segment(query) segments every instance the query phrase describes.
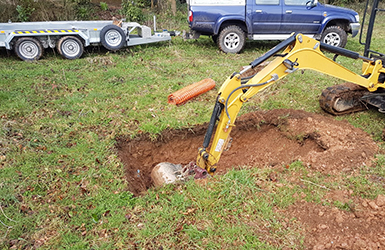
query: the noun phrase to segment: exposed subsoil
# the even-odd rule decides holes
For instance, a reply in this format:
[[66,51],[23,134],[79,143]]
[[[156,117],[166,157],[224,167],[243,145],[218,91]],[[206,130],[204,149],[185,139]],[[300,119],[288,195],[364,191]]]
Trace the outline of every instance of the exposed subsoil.
[[[245,165],[255,167],[262,167],[289,164],[300,159],[305,165],[317,171],[334,174],[358,168],[363,165],[370,165],[378,148],[369,135],[360,129],[354,127],[345,121],[337,121],[329,117],[297,110],[274,110],[250,113],[237,118],[236,126],[231,133],[233,140],[230,150],[223,153],[218,165],[217,174],[221,174],[232,168]],[[137,195],[145,191],[153,185],[150,176],[151,169],[161,162],[166,162],[186,164],[196,159],[198,147],[202,146],[204,136],[207,128],[207,123],[192,128],[177,130],[165,130],[156,140],[152,139],[147,135],[143,135],[131,140],[123,138],[118,139],[117,147],[119,155],[126,168],[126,173],[130,191]]]
[[[229,169],[243,166],[264,168],[286,165],[298,160],[308,167],[309,171],[314,171],[332,175],[338,175],[344,172],[349,173],[355,171],[364,165],[371,166],[374,156],[378,151],[378,147],[368,134],[344,121],[337,121],[328,116],[319,115],[298,110],[272,110],[254,112],[239,117],[231,134],[233,140],[230,150],[223,153],[218,165],[217,174],[223,174]],[[383,223],[385,214],[385,198],[378,197],[379,202],[360,199],[353,196],[349,192],[338,194],[330,193],[331,199],[342,201],[346,199],[355,200],[354,212],[349,212],[304,202],[300,202],[280,212],[286,214],[288,218],[295,217],[304,226],[305,244],[310,249],[385,249],[385,224]],[[140,195],[153,185],[150,177],[151,169],[161,162],[166,162],[186,164],[196,159],[198,147],[201,147],[208,124],[203,124],[192,128],[177,130],[166,130],[155,140],[146,135],[142,135],[134,139],[119,138],[117,142],[118,154],[125,166],[126,175],[129,190],[136,195]]]

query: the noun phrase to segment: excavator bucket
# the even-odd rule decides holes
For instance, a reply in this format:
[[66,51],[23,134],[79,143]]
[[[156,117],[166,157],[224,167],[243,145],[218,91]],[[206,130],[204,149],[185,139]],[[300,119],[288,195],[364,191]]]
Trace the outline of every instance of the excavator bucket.
[[151,178],[155,186],[158,187],[168,184],[183,182],[193,178],[196,179],[203,179],[208,176],[207,171],[198,167],[194,162],[191,162],[187,165],[183,166],[180,164],[175,164],[167,162],[161,162],[154,167],[151,173]]

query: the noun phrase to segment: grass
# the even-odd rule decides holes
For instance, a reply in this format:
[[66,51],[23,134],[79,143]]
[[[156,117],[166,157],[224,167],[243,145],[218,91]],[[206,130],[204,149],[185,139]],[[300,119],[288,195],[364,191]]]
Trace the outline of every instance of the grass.
[[[184,86],[208,77],[216,80],[218,89],[227,76],[255,59],[277,44],[276,42],[249,42],[241,55],[221,54],[209,38],[203,37],[194,41],[184,41],[177,37],[170,42],[132,47],[113,53],[89,48],[81,59],[72,61],[63,59],[49,50],[41,61],[30,63],[20,61],[14,56],[8,56],[2,51],[0,70],[0,222],[0,248],[85,249],[155,248],[172,249],[279,249],[283,248],[300,249],[304,247],[298,224],[286,218],[276,210],[283,209],[300,200],[346,209],[350,204],[332,204],[323,198],[327,190],[338,187],[353,190],[355,195],[372,198],[385,191],[382,182],[385,174],[382,168],[385,162],[383,153],[377,156],[375,168],[362,167],[359,174],[338,178],[320,174],[310,175],[300,161],[277,169],[259,169],[246,166],[215,178],[205,184],[190,182],[185,185],[173,185],[151,190],[143,197],[134,197],[127,191],[124,169],[114,150],[115,138],[119,136],[135,136],[142,133],[151,133],[154,137],[166,128],[177,129],[207,122],[210,118],[216,94],[214,90],[180,107],[167,105],[167,95]],[[311,71],[289,76],[245,104],[240,114],[262,109],[291,108],[321,113],[318,103],[318,95],[323,88],[338,83],[336,79]],[[374,140],[383,148],[382,130],[385,124],[382,114],[372,110],[368,112],[349,115],[337,119],[344,119],[372,135]],[[359,73],[360,63],[339,56],[338,61]],[[349,39],[347,48],[362,52],[357,38]],[[171,30],[170,18],[158,19],[158,25],[164,23]],[[272,172],[278,175],[278,182],[266,181]],[[186,28],[185,24],[177,22],[178,27]],[[375,40],[375,47],[381,41]]]

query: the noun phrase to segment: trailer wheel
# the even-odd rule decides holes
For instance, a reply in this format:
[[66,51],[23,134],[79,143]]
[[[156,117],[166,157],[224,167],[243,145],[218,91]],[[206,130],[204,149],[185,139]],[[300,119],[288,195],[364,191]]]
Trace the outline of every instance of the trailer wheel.
[[107,49],[113,51],[118,50],[124,47],[126,40],[126,36],[123,30],[119,27],[115,25],[107,25],[101,30],[100,37],[102,45]]
[[82,55],[84,50],[83,45],[79,38],[78,38],[74,36],[65,36],[61,38],[60,38],[57,44],[57,49],[59,54],[63,56],[64,58],[69,59],[71,60],[80,58]]
[[237,53],[241,52],[244,47],[246,43],[246,37],[244,32],[241,27],[240,27],[236,25],[232,25],[225,28],[220,32],[218,37],[217,40],[218,45],[221,50],[226,53]]
[[17,40],[14,48],[15,52],[19,58],[25,61],[32,61],[39,60],[41,57],[43,53],[43,48],[41,44],[37,39],[30,37],[22,37]]

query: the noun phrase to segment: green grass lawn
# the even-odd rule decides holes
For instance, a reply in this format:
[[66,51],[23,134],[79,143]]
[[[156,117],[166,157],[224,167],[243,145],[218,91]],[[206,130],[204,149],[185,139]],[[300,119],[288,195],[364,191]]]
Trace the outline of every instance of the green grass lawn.
[[[178,37],[169,42],[132,47],[113,53],[90,48],[81,59],[72,61],[63,59],[49,50],[42,59],[33,63],[23,62],[1,50],[0,67],[0,243],[1,249],[135,249],[257,249],[303,248],[303,240],[295,223],[285,222],[289,227],[283,225],[284,217],[275,212],[275,208],[284,208],[296,201],[291,194],[299,192],[309,193],[307,201],[322,203],[321,197],[325,190],[313,184],[304,189],[286,182],[281,188],[267,183],[263,192],[255,183],[270,173],[270,169],[244,169],[217,176],[204,185],[189,182],[181,186],[168,186],[150,191],[145,196],[135,197],[127,190],[124,169],[114,148],[116,138],[120,136],[134,137],[141,133],[149,133],[155,137],[166,128],[175,129],[189,127],[209,121],[216,94],[215,89],[182,106],[167,105],[167,96],[178,89],[206,78],[213,78],[217,84],[216,90],[229,75],[245,66],[274,46],[278,42],[248,42],[244,53],[235,55],[221,53],[208,37],[186,42]],[[309,112],[322,113],[317,101],[323,88],[342,82],[331,77],[310,70],[292,74],[245,104],[240,114],[258,110],[285,108],[301,109]],[[384,190],[381,184],[371,181],[369,175],[384,177],[385,156],[379,153],[374,168],[362,168],[362,175],[327,184],[331,187],[352,188],[357,195],[373,198]],[[385,120],[382,114],[370,109],[369,111],[335,118],[345,120],[369,133],[382,149]],[[288,171],[282,173],[282,180],[293,171],[314,183],[322,183],[325,177],[321,175],[306,177],[306,170],[300,162],[294,162]],[[361,68],[361,61],[338,57],[337,61],[359,73]],[[349,38],[347,48],[363,53],[363,49],[356,38]],[[323,204],[343,208],[343,204]],[[374,46],[379,46],[380,40],[374,40]]]

